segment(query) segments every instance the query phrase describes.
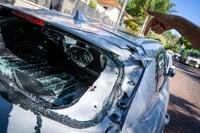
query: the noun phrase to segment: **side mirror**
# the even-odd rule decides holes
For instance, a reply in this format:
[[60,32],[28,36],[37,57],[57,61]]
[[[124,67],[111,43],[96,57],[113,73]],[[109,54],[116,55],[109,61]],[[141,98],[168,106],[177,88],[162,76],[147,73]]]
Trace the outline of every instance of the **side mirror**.
[[173,77],[176,73],[175,69],[170,67],[167,73],[168,76]]

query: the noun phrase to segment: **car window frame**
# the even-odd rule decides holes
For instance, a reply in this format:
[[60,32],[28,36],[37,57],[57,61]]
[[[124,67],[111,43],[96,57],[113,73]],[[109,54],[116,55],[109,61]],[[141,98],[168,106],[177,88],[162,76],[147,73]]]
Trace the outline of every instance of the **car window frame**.
[[160,92],[162,89],[162,87],[165,82],[166,77],[166,73],[167,59],[166,54],[164,50],[163,50],[157,54],[156,59],[156,66],[155,71],[156,75],[155,79],[156,77],[155,81],[156,79],[156,92]]

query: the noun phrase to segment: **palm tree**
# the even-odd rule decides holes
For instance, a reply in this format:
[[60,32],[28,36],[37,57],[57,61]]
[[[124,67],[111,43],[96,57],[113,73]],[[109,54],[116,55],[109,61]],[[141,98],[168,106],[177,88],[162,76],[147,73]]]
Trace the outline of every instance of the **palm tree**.
[[143,24],[141,29],[140,34],[142,34],[146,25],[148,21],[150,16],[148,15],[146,11],[148,9],[152,9],[150,10],[166,13],[176,12],[175,11],[173,8],[175,7],[175,4],[170,2],[170,0],[131,0],[128,4],[126,8],[126,11],[132,15],[140,19],[136,20],[139,21],[140,24],[142,22]]
[[177,12],[176,8],[175,10],[176,4],[171,2],[168,4],[168,8],[167,6],[168,13],[172,14]]
[[[170,3],[170,1],[168,0],[147,0],[144,7],[145,10],[150,9],[156,11],[166,13],[170,13],[175,12],[177,11],[173,9],[176,5],[174,3]],[[144,29],[146,26],[150,16],[146,13],[145,12],[145,17],[144,22],[141,29],[140,34],[143,35]]]

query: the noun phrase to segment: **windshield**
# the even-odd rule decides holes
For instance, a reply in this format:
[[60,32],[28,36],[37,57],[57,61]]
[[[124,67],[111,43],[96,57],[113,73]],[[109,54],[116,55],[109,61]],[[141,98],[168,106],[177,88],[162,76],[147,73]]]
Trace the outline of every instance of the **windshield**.
[[200,54],[193,52],[192,52],[188,55],[195,58],[200,58]]
[[[33,112],[33,113],[37,112],[51,119],[72,127],[85,128],[93,126],[101,121],[106,115],[113,102],[119,88],[118,87],[122,79],[122,66],[116,56],[112,53],[91,43],[87,40],[57,28],[51,25],[38,25],[38,23],[33,23],[21,17],[16,17],[15,14],[7,9],[2,8],[0,15],[0,34],[3,38],[1,41],[3,45],[0,45],[0,87],[0,93],[13,104],[17,104],[22,108]],[[88,114],[80,113],[81,108]],[[58,113],[57,111],[64,111]],[[96,101],[93,103],[90,101]]]
[[[93,45],[72,35],[50,28],[45,27],[25,21],[8,13],[7,12],[8,16],[2,16],[3,21],[0,21],[1,29],[2,36],[4,37],[5,46],[0,48],[0,76],[3,75],[10,78],[11,80],[16,82],[16,83],[19,88],[18,90],[33,100],[37,101],[37,98],[39,98],[48,104],[48,108],[65,108],[71,106],[77,102],[84,94],[88,89],[99,77],[101,73],[104,69],[106,65],[106,58],[103,53],[96,48],[91,46]],[[1,26],[1,22],[4,23]]]

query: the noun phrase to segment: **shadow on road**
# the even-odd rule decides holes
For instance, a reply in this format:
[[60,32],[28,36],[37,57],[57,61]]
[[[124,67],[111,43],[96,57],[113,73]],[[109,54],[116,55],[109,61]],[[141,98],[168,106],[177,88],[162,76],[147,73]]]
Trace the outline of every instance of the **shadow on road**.
[[180,108],[181,109],[185,110],[183,111],[187,111],[187,112],[200,118],[200,112],[196,111],[199,110],[200,110],[200,108],[190,102],[186,100],[176,96],[172,94],[170,96],[170,100],[169,104],[172,105],[174,105]]
[[200,114],[199,110],[200,110],[198,107],[186,100],[176,96],[172,95],[170,95],[170,99],[168,112],[171,117],[171,122],[170,120],[169,126],[168,124],[165,130],[165,133],[198,133],[200,130],[200,120],[197,119],[200,118]]

